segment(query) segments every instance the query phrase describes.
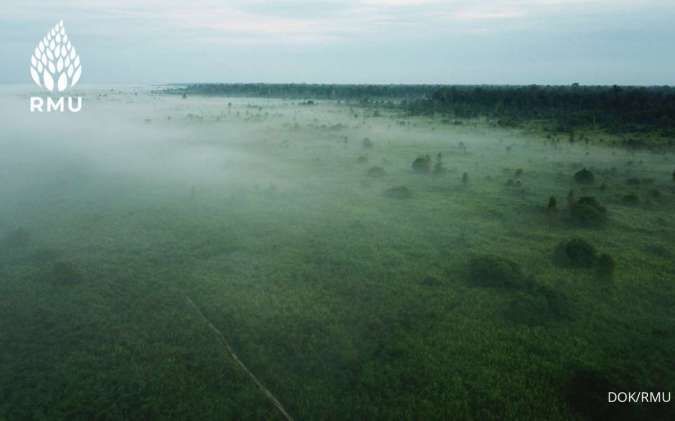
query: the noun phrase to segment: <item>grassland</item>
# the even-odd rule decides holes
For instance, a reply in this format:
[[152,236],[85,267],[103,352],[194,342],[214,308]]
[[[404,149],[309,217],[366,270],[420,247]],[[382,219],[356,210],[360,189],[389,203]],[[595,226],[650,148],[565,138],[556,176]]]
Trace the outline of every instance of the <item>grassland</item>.
[[[44,121],[42,130],[16,121],[2,138],[0,215],[0,419],[275,419],[281,416],[225,352],[215,335],[184,299],[189,296],[226,337],[241,359],[298,419],[471,419],[475,420],[666,419],[674,412],[671,405],[606,407],[606,390],[675,391],[675,295],[674,154],[611,148],[598,144],[555,142],[536,131],[497,128],[481,118],[448,125],[438,118],[317,101],[312,105],[286,100],[178,97],[114,91],[88,97],[87,123]],[[579,237],[613,259],[617,268],[604,278],[593,269],[557,265],[554,256],[559,242]],[[572,220],[566,197],[571,189],[578,197],[593,196],[607,209],[606,222],[596,227],[580,226]],[[479,256],[496,256],[519,265],[512,274],[495,274],[518,280],[500,285],[478,282],[471,269]],[[411,162],[427,153],[435,163],[440,152],[443,171],[423,175],[413,172]],[[577,184],[573,175],[584,167],[596,174],[593,184]],[[402,185],[410,194],[388,195],[386,190]],[[374,165],[385,170],[378,177],[367,176]],[[557,210],[546,210],[551,195],[557,198]],[[625,200],[633,192],[639,201]]]

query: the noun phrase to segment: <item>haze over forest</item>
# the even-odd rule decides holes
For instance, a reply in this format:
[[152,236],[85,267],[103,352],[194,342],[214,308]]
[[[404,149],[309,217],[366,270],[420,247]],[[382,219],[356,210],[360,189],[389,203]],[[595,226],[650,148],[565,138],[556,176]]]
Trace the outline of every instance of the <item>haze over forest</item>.
[[[675,388],[675,86],[674,38],[675,2],[649,0],[488,0],[481,2],[420,0],[304,1],[70,1],[6,0],[0,3],[0,248],[0,420],[471,420],[500,421],[673,420],[672,392]],[[610,401],[609,392],[648,391],[648,400],[635,405]],[[81,97],[82,109],[53,110],[49,103]],[[32,113],[31,104],[41,101],[48,106]]]

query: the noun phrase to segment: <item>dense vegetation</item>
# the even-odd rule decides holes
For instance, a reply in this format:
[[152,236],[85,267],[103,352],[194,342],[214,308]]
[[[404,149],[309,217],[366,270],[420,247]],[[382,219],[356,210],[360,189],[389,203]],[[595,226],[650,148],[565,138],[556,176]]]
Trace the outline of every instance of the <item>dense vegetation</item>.
[[571,86],[452,86],[428,85],[329,85],[307,84],[195,84],[167,89],[169,93],[277,98],[291,98],[311,100],[328,99],[352,101],[363,105],[397,107],[413,115],[429,115],[438,114],[460,119],[486,117],[496,120],[500,126],[515,127],[533,121],[543,121],[548,129],[555,132],[568,134],[573,142],[575,129],[600,129],[611,133],[633,135],[638,137],[625,139],[625,144],[632,147],[653,146],[655,137],[659,139],[659,144],[675,145],[675,88],[669,87]]
[[372,85],[328,84],[281,84],[248,83],[244,84],[200,84],[178,85],[167,88],[162,92],[177,94],[215,95],[220,96],[272,98],[319,99],[350,100],[367,102],[386,100],[419,99],[428,97],[443,86],[441,85]]
[[498,127],[490,122],[466,118],[447,125],[444,116],[413,115],[385,106],[354,106],[325,101],[206,97],[154,96],[117,91],[89,100],[86,120],[67,127],[60,118],[40,124],[17,117],[0,140],[0,353],[0,420],[232,420],[281,419],[280,414],[236,363],[208,323],[220,330],[238,356],[297,420],[672,420],[672,405],[606,405],[607,391],[675,391],[675,305],[675,198],[675,155],[579,142],[556,142],[539,132]]
[[645,133],[656,129],[660,135],[675,139],[675,89],[668,87],[649,88],[627,87],[585,87],[573,85],[568,86],[486,87],[462,88],[454,87],[442,88],[434,92],[430,98],[416,102],[410,106],[413,112],[422,113],[436,112],[447,113],[463,118],[471,118],[479,116],[487,116],[499,119],[499,124],[507,126],[516,126],[525,121],[534,120],[546,120],[553,121],[557,124],[554,128],[558,131],[571,133],[576,128],[601,128],[615,133],[628,132]]

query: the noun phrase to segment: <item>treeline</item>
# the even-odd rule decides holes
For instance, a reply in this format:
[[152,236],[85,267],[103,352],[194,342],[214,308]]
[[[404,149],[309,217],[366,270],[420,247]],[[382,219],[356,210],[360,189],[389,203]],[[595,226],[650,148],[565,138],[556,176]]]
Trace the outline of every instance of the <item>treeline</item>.
[[485,116],[497,119],[501,125],[516,126],[528,121],[539,120],[553,123],[555,130],[567,132],[580,127],[592,127],[604,129],[613,132],[640,132],[658,130],[662,136],[675,137],[675,88],[667,87],[656,87],[582,86],[565,86],[489,87],[443,87],[432,93],[430,97],[407,104],[409,111],[414,114],[426,114],[437,113],[448,114],[458,118],[470,118]]
[[164,92],[175,94],[247,97],[291,98],[296,99],[317,99],[350,100],[365,102],[384,99],[393,100],[414,100],[426,98],[442,87],[442,85],[357,85],[335,84],[279,84],[248,83],[244,84],[192,84],[167,88]]
[[194,84],[169,88],[164,91],[173,94],[287,98],[310,100],[342,100],[366,106],[398,108],[411,115],[440,115],[458,119],[484,117],[495,119],[502,126],[517,126],[535,120],[541,120],[556,131],[569,132],[581,127],[597,128],[616,133],[635,133],[656,131],[659,136],[675,138],[675,87],[580,86],[576,84],[568,86],[487,86],[407,85],[339,85],[317,84]]

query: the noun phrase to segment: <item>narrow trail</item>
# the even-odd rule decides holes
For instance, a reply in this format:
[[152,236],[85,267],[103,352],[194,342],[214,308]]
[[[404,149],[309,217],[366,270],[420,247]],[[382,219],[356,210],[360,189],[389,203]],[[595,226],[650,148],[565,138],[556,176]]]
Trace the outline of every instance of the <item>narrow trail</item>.
[[239,358],[233,350],[220,330],[213,325],[206,317],[195,303],[187,296],[185,296],[187,302],[200,316],[213,332],[217,334],[226,351],[253,381],[263,393],[281,413],[286,420],[293,421],[293,419],[285,409],[278,399],[274,396],[270,390],[264,386],[261,382],[246,366]]

